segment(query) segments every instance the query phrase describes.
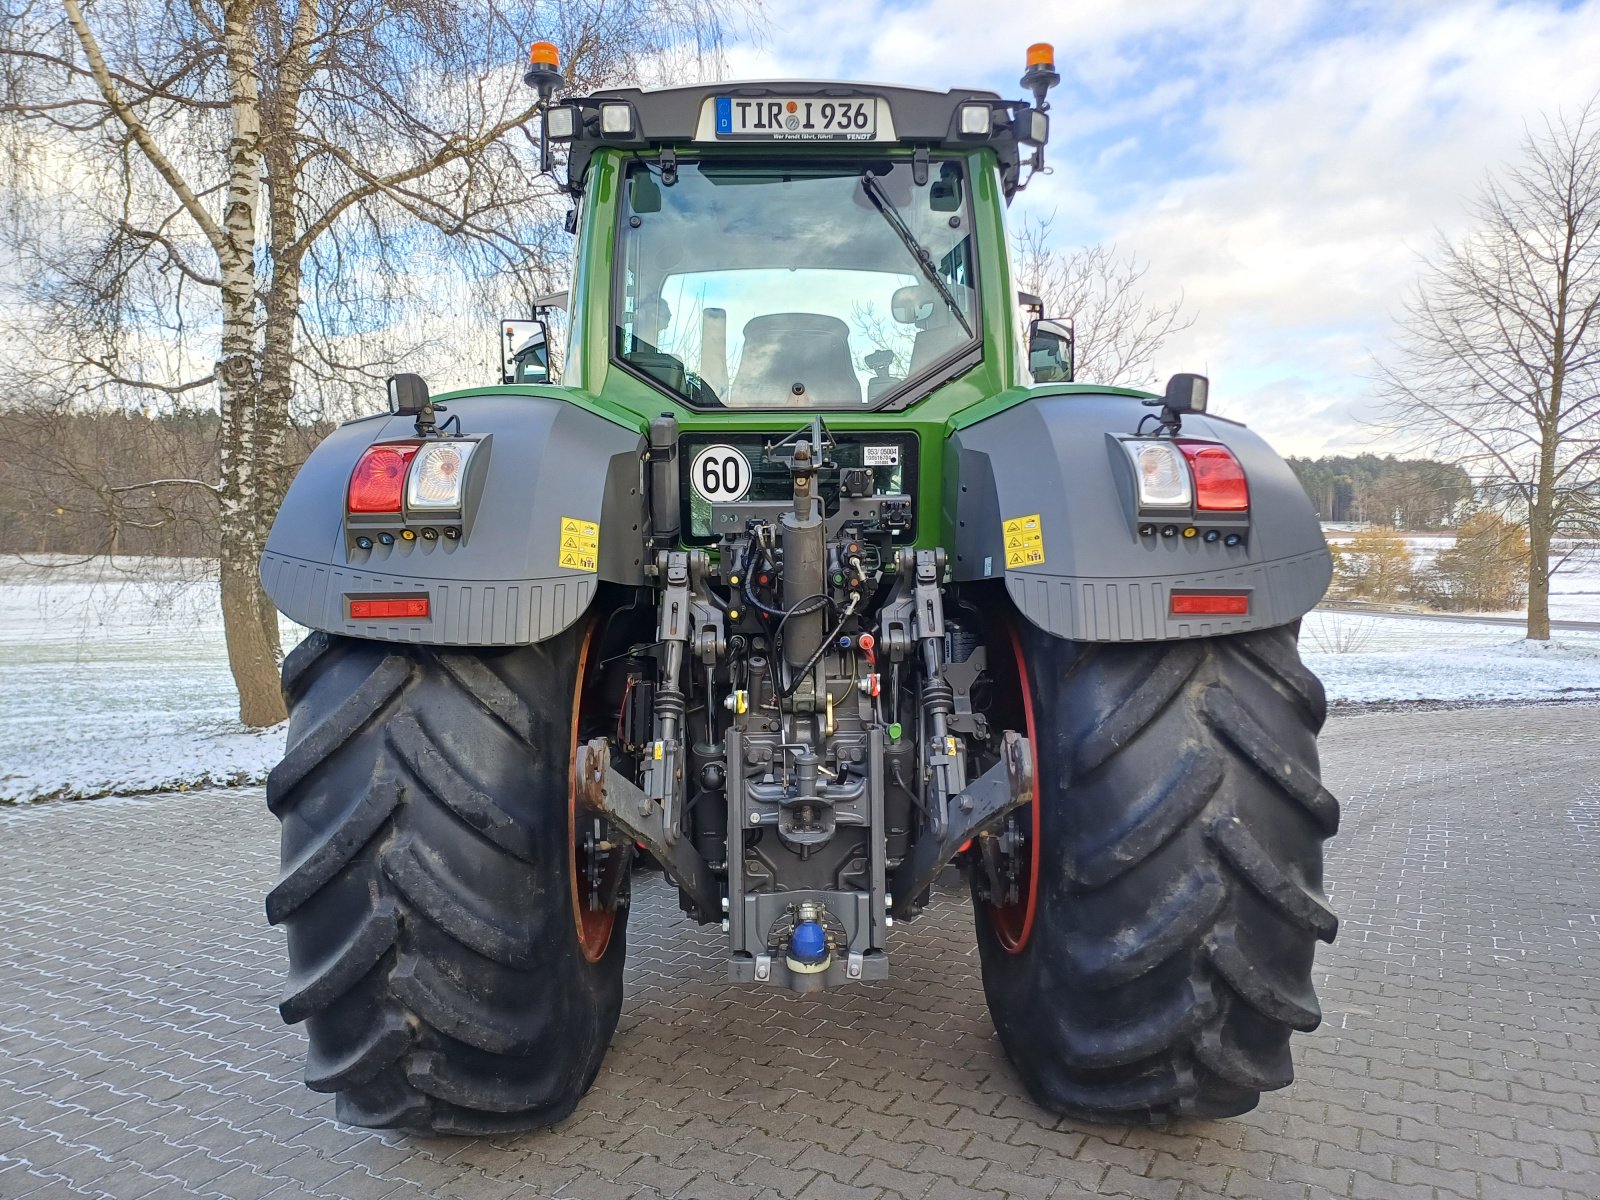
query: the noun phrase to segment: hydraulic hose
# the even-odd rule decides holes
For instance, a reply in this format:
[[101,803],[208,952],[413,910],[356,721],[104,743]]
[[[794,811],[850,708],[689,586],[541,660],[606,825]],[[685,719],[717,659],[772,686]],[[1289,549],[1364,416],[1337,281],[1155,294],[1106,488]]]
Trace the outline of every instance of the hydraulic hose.
[[827,633],[804,666],[797,671],[788,684],[780,694],[780,699],[786,699],[795,693],[801,682],[816,665],[828,648],[835,643],[845,624],[853,614],[860,599],[859,593],[852,593],[832,630]]

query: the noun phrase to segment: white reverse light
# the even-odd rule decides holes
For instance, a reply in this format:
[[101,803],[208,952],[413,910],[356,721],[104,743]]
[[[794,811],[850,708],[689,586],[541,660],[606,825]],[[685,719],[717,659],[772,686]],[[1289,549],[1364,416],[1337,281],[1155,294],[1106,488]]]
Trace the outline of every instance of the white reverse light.
[[1192,504],[1192,486],[1190,473],[1180,449],[1168,441],[1129,441],[1121,442],[1133,465],[1140,508],[1189,508]]
[[418,451],[408,474],[406,504],[407,510],[457,510],[461,508],[467,462],[477,443],[470,440],[426,443]]

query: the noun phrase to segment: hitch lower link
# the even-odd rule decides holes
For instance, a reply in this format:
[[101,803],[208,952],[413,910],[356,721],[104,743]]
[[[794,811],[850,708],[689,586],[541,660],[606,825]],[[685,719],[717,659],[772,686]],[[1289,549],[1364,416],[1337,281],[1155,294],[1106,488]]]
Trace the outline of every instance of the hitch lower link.
[[574,767],[578,798],[592,810],[602,813],[650,852],[681,891],[684,911],[702,924],[721,919],[721,890],[706,861],[680,829],[681,733],[686,704],[680,681],[688,654],[710,668],[727,649],[721,613],[707,598],[704,584],[710,561],[704,551],[658,553],[656,567],[665,584],[658,629],[658,643],[663,649],[662,679],[657,689],[653,717],[653,755],[646,759],[642,788],[612,767],[610,742],[603,737],[578,746]]
[[1001,759],[950,799],[948,817],[941,831],[928,830],[918,839],[894,876],[894,917],[909,921],[921,913],[921,899],[945,865],[953,860],[967,841],[1004,819],[1012,811],[1035,800],[1032,748],[1026,737],[1009,730],[1004,732]]
[[[720,917],[720,889],[709,865],[689,839],[667,826],[664,807],[612,766],[610,743],[602,737],[578,746],[575,773],[581,804],[603,815],[651,853],[684,894],[688,915],[703,923]],[[1012,731],[1004,733],[1002,759],[951,799],[949,818],[940,834],[930,830],[919,839],[895,875],[895,916],[909,921],[921,912],[918,898],[929,888],[940,871],[969,840],[1034,798],[1033,756],[1027,739]]]
[[650,852],[661,865],[665,874],[683,891],[687,914],[703,924],[721,917],[719,888],[707,862],[689,840],[668,827],[665,807],[612,767],[610,742],[603,737],[578,745],[575,766],[575,775],[579,804],[601,814]]

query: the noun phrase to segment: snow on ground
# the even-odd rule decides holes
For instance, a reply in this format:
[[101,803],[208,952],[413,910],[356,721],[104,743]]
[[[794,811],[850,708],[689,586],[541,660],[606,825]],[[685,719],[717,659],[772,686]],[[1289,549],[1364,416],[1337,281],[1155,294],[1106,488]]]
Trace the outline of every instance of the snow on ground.
[[[43,571],[38,560],[0,559],[0,674],[7,702],[0,710],[0,804],[260,781],[283,753],[284,729],[250,732],[237,721],[237,701],[227,665],[214,580],[202,578],[206,564],[163,563],[154,582],[135,582],[128,572],[139,564],[99,560]],[[285,646],[297,639],[298,629],[285,625]]]
[[1590,544],[1573,549],[1570,559],[1560,565],[1551,578],[1550,615],[1553,620],[1600,620],[1600,545]]
[[[160,563],[154,581],[140,582],[132,575],[147,565],[128,560],[93,560],[42,570],[37,562],[0,557],[0,678],[7,702],[0,714],[0,804],[261,781],[283,753],[284,728],[252,733],[239,725],[216,604],[216,584],[207,563]],[[1600,697],[1600,633],[1561,633],[1549,644],[1527,644],[1509,627],[1316,611],[1303,623],[1302,648],[1309,666],[1325,680],[1330,700],[1354,702],[1426,700],[1472,702]],[[285,622],[286,648],[304,631]]]
[[1301,648],[1306,664],[1322,678],[1330,700],[1356,702],[1432,700],[1466,702],[1600,698],[1600,632],[1560,632],[1549,642],[1528,642],[1511,626],[1315,611],[1302,621]]

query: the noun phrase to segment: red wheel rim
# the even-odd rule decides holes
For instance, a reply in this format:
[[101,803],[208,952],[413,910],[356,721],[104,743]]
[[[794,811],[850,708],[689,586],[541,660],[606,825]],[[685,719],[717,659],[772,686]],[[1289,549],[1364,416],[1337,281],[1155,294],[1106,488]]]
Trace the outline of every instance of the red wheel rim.
[[1023,951],[1030,937],[1036,913],[1040,847],[1040,804],[1038,800],[1041,788],[1033,699],[1024,654],[1014,624],[1007,623],[1007,634],[1012,648],[1019,689],[1022,697],[1025,735],[1028,739],[1033,768],[1035,802],[1028,806],[1024,820],[1028,823],[1029,835],[1027,854],[1019,884],[1021,895],[1017,903],[1009,905],[986,904],[996,938],[1007,952],[1017,955]]
[[610,942],[616,915],[614,910],[593,910],[588,906],[587,877],[583,856],[577,800],[576,761],[589,663],[589,652],[598,622],[591,620],[586,628],[580,649],[572,707],[571,740],[569,750],[569,874],[571,898],[579,946],[587,962],[596,962],[603,956]]

